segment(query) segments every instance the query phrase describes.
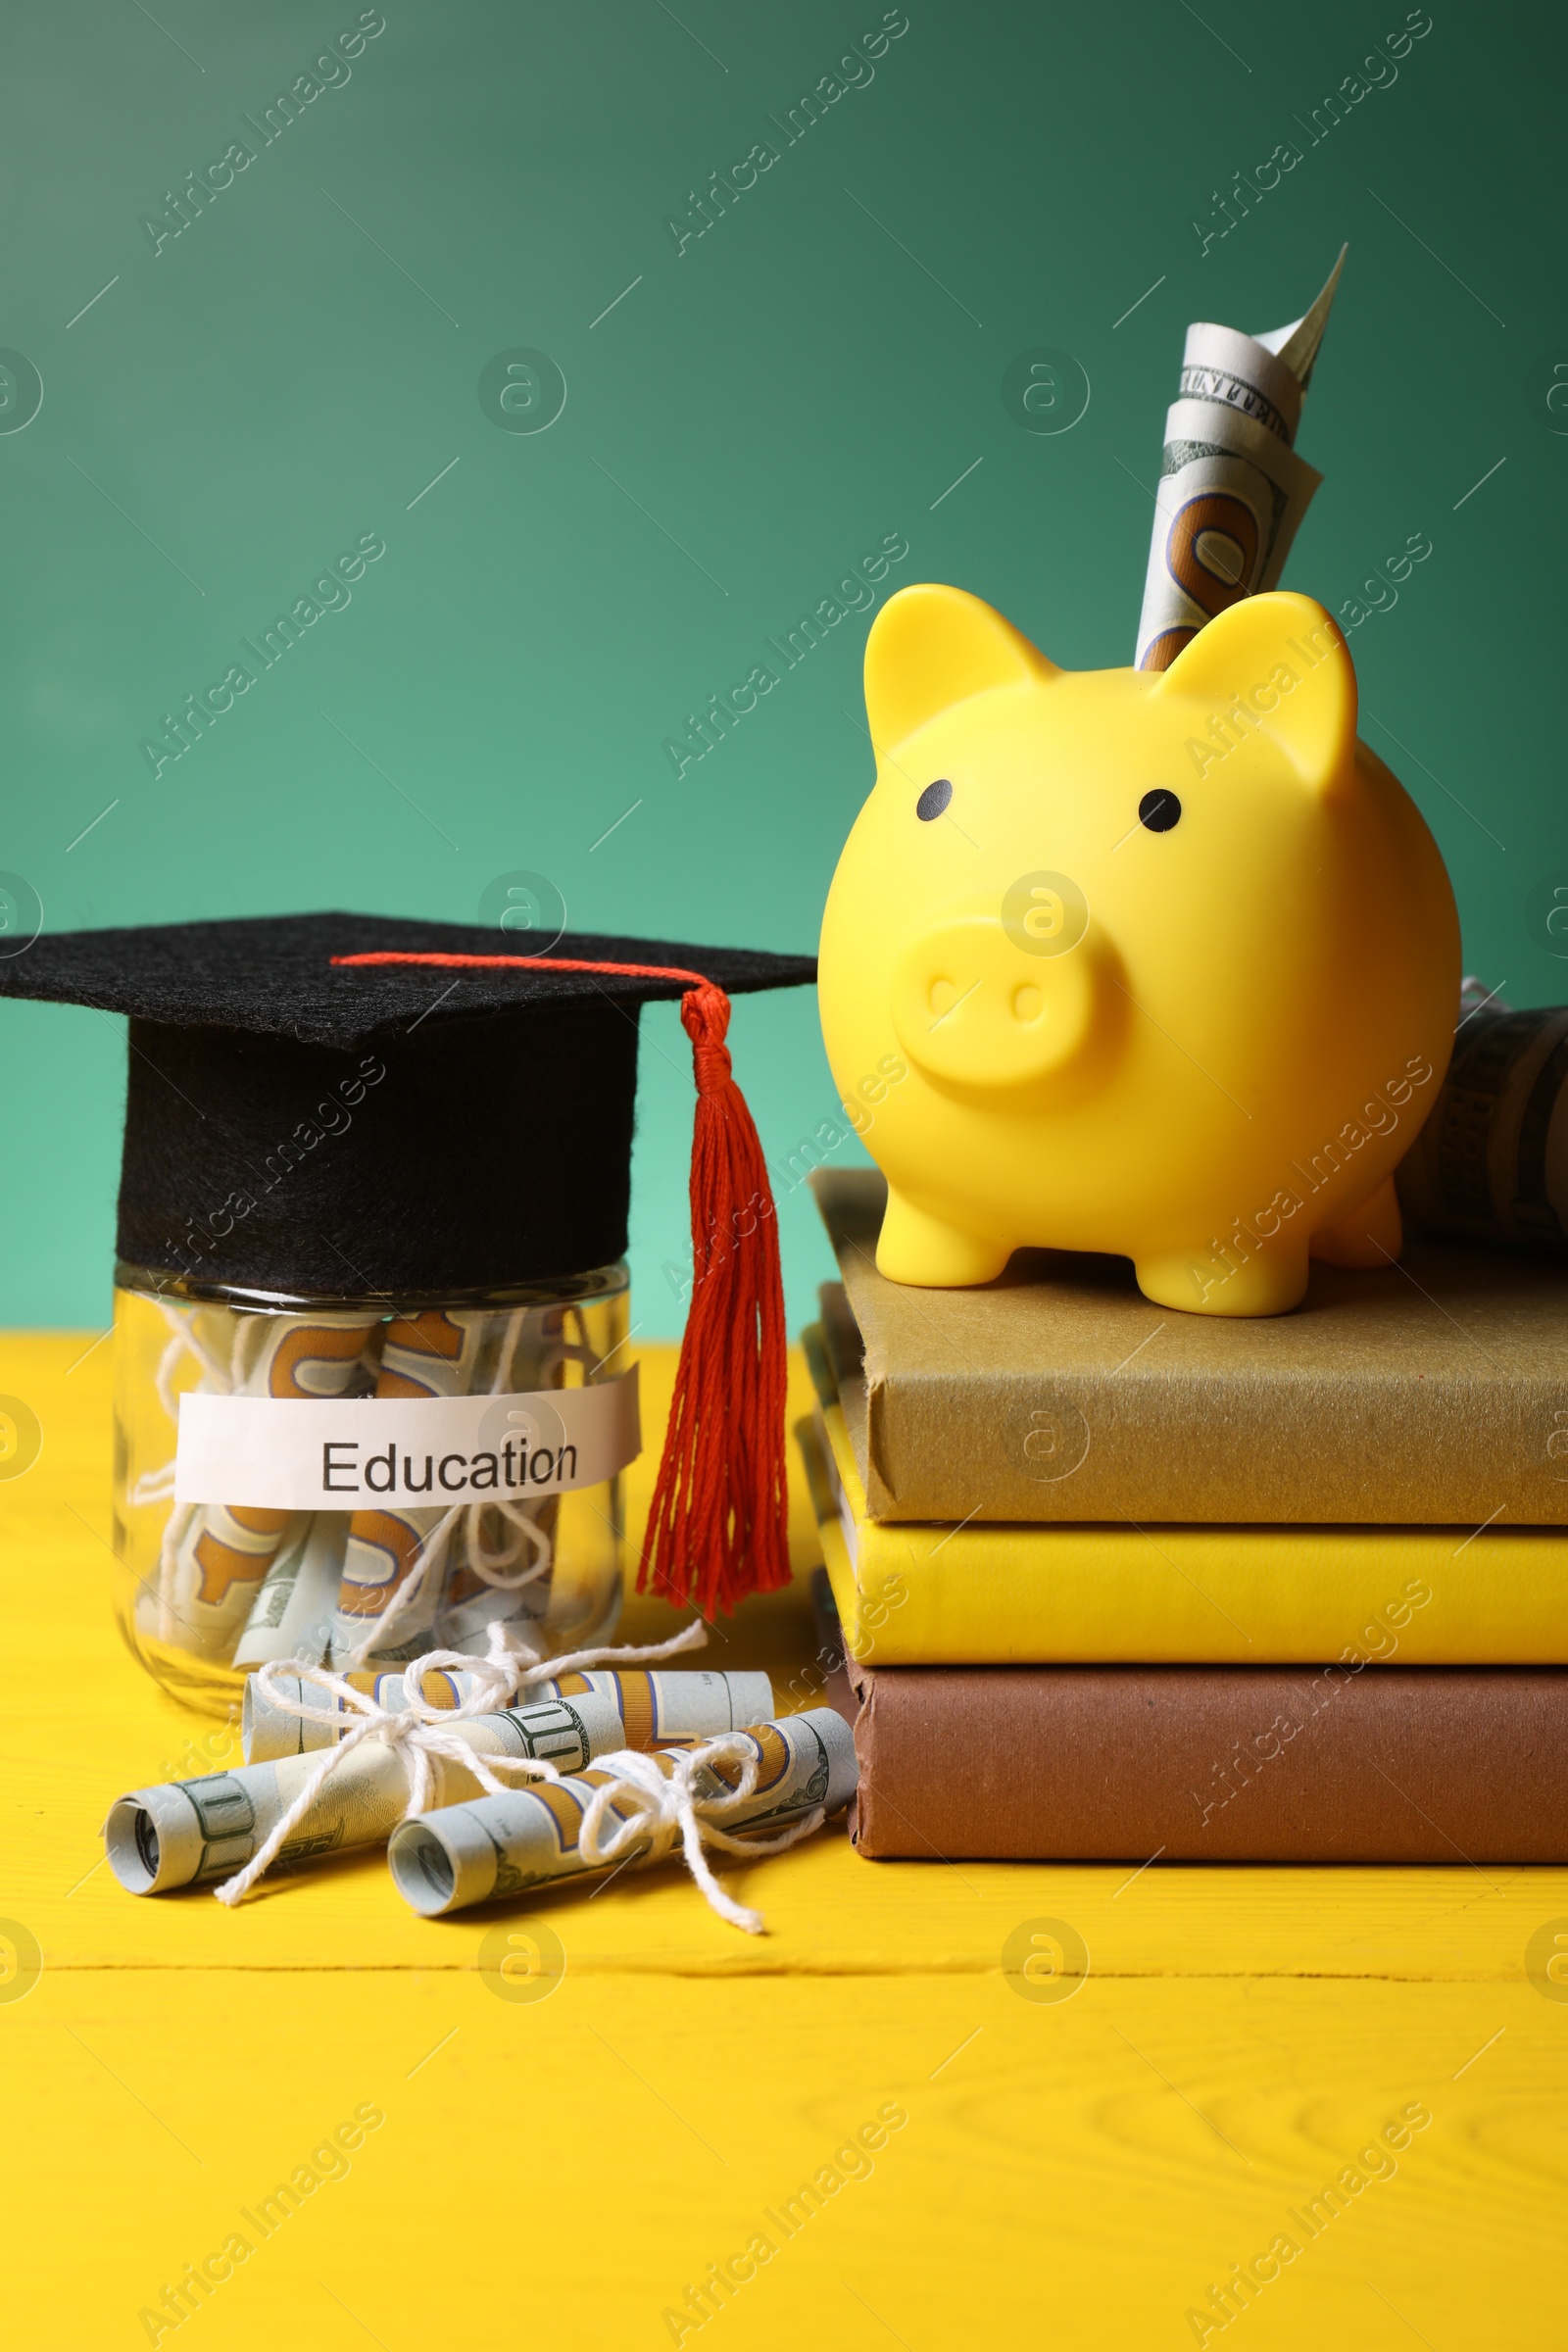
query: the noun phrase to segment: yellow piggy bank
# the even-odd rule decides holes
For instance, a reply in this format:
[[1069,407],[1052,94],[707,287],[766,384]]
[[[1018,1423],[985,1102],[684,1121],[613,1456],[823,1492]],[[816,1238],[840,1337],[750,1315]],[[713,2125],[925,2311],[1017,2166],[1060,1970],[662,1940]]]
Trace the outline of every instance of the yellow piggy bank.
[[990,1281],[1021,1245],[1127,1255],[1151,1300],[1204,1314],[1276,1314],[1301,1299],[1311,1254],[1348,1267],[1388,1266],[1402,1245],[1392,1174],[1437,1096],[1450,1053],[1460,976],[1457,913],[1442,856],[1412,801],[1356,732],[1356,677],[1340,629],[1311,599],[1276,592],[1238,603],[1208,624],[1165,672],[1061,672],[987,605],[960,590],[923,584],[891,598],[869,632],[864,686],[879,776],[843,851],[827,902],[820,945],[819,1005],[829,1060],[890,1188],[877,1263],[895,1281],[942,1287]]

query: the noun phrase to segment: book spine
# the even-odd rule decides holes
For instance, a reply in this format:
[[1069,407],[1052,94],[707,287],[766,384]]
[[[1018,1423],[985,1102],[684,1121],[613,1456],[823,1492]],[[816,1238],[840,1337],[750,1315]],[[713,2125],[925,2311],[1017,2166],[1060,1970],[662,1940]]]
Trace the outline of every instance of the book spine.
[[919,1856],[1160,1862],[1568,1864],[1568,1673],[1548,1670],[1245,1671],[1200,1668],[1052,1669],[1003,1675],[975,1669],[914,1675],[872,1668],[875,1707],[863,1706],[856,1734],[860,1767],[857,1843],[870,1859]]
[[1455,1346],[1448,1360],[1421,1379],[1392,1380],[1385,1364],[1366,1374],[1336,1357],[1317,1379],[1171,1381],[1123,1373],[1117,1382],[1073,1378],[1044,1394],[1039,1379],[975,1378],[944,1383],[938,1414],[928,1388],[887,1377],[867,1391],[868,1508],[877,1521],[1057,1524],[1085,1522],[1455,1527],[1464,1532],[1495,1518],[1514,1526],[1568,1526],[1568,1426],[1560,1373],[1487,1362],[1451,1316]]
[[819,1540],[851,1654],[881,1665],[1215,1664],[1255,1667],[1339,1661],[1356,1671],[1366,1662],[1420,1666],[1568,1666],[1568,1540],[1555,1530],[1492,1530],[1456,1541],[1453,1530],[1103,1528],[967,1529],[953,1536],[858,1520],[853,1563],[837,1517],[818,1523]]

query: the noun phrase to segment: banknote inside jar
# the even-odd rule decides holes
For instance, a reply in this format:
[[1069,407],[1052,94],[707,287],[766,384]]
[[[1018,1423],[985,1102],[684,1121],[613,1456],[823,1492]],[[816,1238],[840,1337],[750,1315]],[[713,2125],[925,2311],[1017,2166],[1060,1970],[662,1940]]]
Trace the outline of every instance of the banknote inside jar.
[[562,1283],[460,1301],[270,1300],[176,1286],[122,1265],[116,1293],[116,1547],[121,1563],[118,1617],[130,1647],[174,1694],[220,1715],[235,1712],[247,1675],[270,1660],[388,1669],[432,1646],[481,1653],[488,1624],[502,1619],[548,1653],[608,1638],[621,1598],[621,1475],[571,1491],[415,1500],[407,1494],[361,1499],[355,1508],[295,1510],[249,1502],[176,1501],[174,1467],[181,1396],[191,1394],[277,1399],[502,1397],[582,1388],[624,1371],[628,1286],[620,1264]]

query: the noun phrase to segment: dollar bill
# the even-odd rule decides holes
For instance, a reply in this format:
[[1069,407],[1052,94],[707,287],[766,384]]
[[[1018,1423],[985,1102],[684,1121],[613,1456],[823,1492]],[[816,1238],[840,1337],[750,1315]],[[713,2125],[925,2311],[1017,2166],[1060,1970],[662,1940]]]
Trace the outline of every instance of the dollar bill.
[[[153,1893],[225,1878],[248,1863],[294,1802],[319,1759],[312,1754],[296,1754],[220,1773],[137,1789],[116,1800],[105,1823],[107,1858],[122,1886],[135,1894]],[[282,1863],[384,1842],[406,1810],[411,1789],[402,1748],[368,1738],[343,1757],[277,1854]],[[543,1759],[567,1774],[578,1772],[594,1757],[625,1744],[619,1708],[598,1692],[590,1692],[455,1722],[450,1729],[466,1744],[486,1755]],[[480,1793],[480,1784],[450,1758],[431,1758],[437,1803],[460,1801]]]
[[1434,1233],[1558,1255],[1568,1253],[1568,1008],[1504,1009],[1483,1000],[1460,1023],[1446,1083],[1396,1179],[1399,1200],[1411,1223]]
[[[583,1819],[597,1788],[613,1785],[612,1774],[592,1771],[535,1788],[461,1801],[400,1824],[388,1845],[393,1883],[415,1910],[429,1916],[649,1859],[652,1842],[647,1838],[609,1865],[587,1859],[579,1846]],[[834,1709],[822,1708],[757,1725],[747,1733],[760,1768],[754,1800],[724,1817],[720,1826],[730,1834],[779,1831],[819,1808],[830,1815],[847,1803],[858,1782],[854,1740],[849,1726]],[[734,1760],[718,1759],[698,1768],[693,1787],[698,1797],[722,1797],[737,1785],[741,1767]],[[630,1798],[611,1805],[618,1820],[632,1819],[636,1809]]]
[[[481,1648],[489,1623],[543,1618],[550,1604],[560,1496],[425,1507],[401,1502],[354,1511],[349,1520],[342,1574],[326,1653],[333,1665],[391,1668],[431,1647]],[[386,1327],[375,1393],[378,1397],[436,1397],[495,1394],[504,1414],[506,1396],[560,1386],[566,1358],[577,1351],[552,1327],[555,1317],[520,1308],[466,1312],[435,1310],[394,1320]],[[498,1587],[481,1568],[515,1582]]]
[[[359,1509],[350,1514],[337,1608],[329,1641],[330,1661],[341,1665],[362,1651],[368,1662],[404,1662],[429,1646],[441,1597],[446,1552],[462,1510],[456,1507],[399,1505]],[[435,1310],[392,1321],[386,1328],[374,1395],[379,1398],[447,1397],[473,1394],[495,1317],[483,1311],[455,1313]],[[377,1623],[419,1570],[416,1599],[400,1607],[384,1646],[374,1640]],[[438,1529],[446,1537],[437,1554]]]
[[[263,1584],[281,1551],[304,1533],[303,1515],[283,1510],[237,1505],[174,1505],[165,1533],[156,1600],[158,1638],[194,1656],[224,1665],[231,1662]],[[323,1310],[310,1315],[235,1316],[228,1380],[232,1395],[285,1398],[324,1398],[347,1395],[364,1380],[363,1357],[380,1317],[368,1313]],[[197,1349],[206,1365],[211,1349]]]
[[627,1670],[594,1669],[559,1676],[548,1687],[554,1694],[572,1700],[592,1690],[615,1705],[623,1722],[623,1746],[640,1749],[746,1728],[771,1720],[775,1709],[770,1678],[763,1672],[692,1669],[670,1670]]
[[318,1664],[325,1656],[340,1588],[348,1528],[348,1515],[338,1512],[308,1513],[274,1558],[259,1589],[233,1657],[234,1666],[248,1670],[274,1660],[294,1658],[301,1664]]
[[[638,1748],[744,1728],[772,1717],[774,1695],[766,1673],[701,1670],[665,1671],[592,1669],[529,1685],[522,1704],[594,1695],[614,1705],[621,1728],[619,1745]],[[246,1763],[270,1761],[330,1746],[359,1720],[354,1709],[334,1694],[297,1678],[273,1677],[280,1695],[332,1719],[311,1722],[269,1700],[252,1678],[242,1700],[242,1749]],[[358,1671],[340,1678],[388,1712],[401,1712],[408,1703],[402,1673]],[[471,1694],[475,1677],[459,1669],[431,1671],[422,1680],[427,1704],[455,1710]]]
[[1322,477],[1294,452],[1297,430],[1345,259],[1343,249],[1328,281],[1308,313],[1281,328],[1253,337],[1211,322],[1196,322],[1188,330],[1178,398],[1167,414],[1162,461],[1135,660],[1139,669],[1164,670],[1210,618],[1245,597],[1277,587],[1294,537]]
[[[492,1622],[527,1627],[533,1645],[546,1654],[581,1648],[611,1638],[619,1609],[618,1579],[607,1590],[603,1567],[605,1517],[587,1494],[541,1495],[529,1501],[498,1501],[466,1510],[455,1532],[435,1631],[440,1646],[482,1653]],[[499,1396],[539,1396],[567,1385],[570,1366],[584,1382],[599,1369],[602,1352],[591,1346],[580,1309],[568,1305],[513,1312],[496,1330],[496,1355],[483,1384]],[[498,1405],[494,1444],[537,1442],[541,1434],[532,1409],[502,1400]],[[587,1544],[566,1548],[563,1538],[574,1515],[589,1528]],[[479,1572],[482,1564],[510,1580],[500,1587]]]

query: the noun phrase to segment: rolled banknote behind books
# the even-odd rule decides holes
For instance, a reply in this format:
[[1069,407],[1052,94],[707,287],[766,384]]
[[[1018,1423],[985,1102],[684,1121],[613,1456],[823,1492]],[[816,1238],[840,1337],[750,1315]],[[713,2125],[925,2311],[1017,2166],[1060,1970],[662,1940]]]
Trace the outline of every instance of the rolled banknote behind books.
[[[105,1823],[106,1853],[117,1878],[131,1893],[151,1893],[228,1877],[249,1862],[294,1800],[319,1759],[298,1754],[230,1771],[138,1789],[117,1800]],[[410,1786],[402,1748],[368,1737],[342,1758],[276,1857],[284,1862],[384,1842],[408,1806]],[[593,1692],[453,1722],[452,1733],[481,1754],[543,1759],[568,1774],[625,1743],[623,1720],[613,1701]],[[478,1794],[480,1784],[449,1758],[431,1757],[438,1804]]]
[[[400,1824],[388,1846],[393,1881],[415,1910],[431,1917],[495,1897],[512,1895],[647,1858],[648,1843],[611,1864],[587,1860],[578,1844],[584,1815],[597,1788],[614,1784],[612,1775],[593,1771],[555,1783],[457,1803]],[[820,1808],[830,1815],[847,1803],[858,1782],[852,1730],[835,1710],[823,1707],[756,1726],[744,1736],[752,1741],[760,1770],[754,1799],[718,1821],[724,1832],[765,1834],[784,1828]],[[722,1798],[740,1780],[740,1763],[722,1757],[700,1767],[693,1784],[697,1797]],[[614,1801],[611,1810],[623,1820],[634,1816],[635,1806]]]
[[[764,1673],[701,1670],[649,1671],[594,1669],[529,1685],[518,1705],[527,1706],[551,1698],[577,1700],[590,1692],[612,1702],[623,1729],[618,1745],[640,1747],[742,1728],[770,1718],[774,1702],[769,1679]],[[323,1714],[332,1709],[333,1721],[310,1721],[270,1702],[253,1679],[246,1686],[242,1705],[242,1744],[246,1763],[270,1761],[329,1746],[354,1726],[357,1713],[327,1690],[294,1678],[274,1678],[281,1695]],[[403,1674],[355,1671],[341,1678],[389,1712],[401,1712],[407,1704]],[[456,1709],[469,1693],[475,1678],[461,1670],[427,1672],[422,1682],[427,1704]]]
[[1484,1001],[1460,1022],[1446,1083],[1395,1181],[1408,1219],[1430,1232],[1558,1255],[1568,1253],[1568,1007],[1510,1009]]
[[1294,453],[1295,434],[1345,258],[1343,251],[1327,283],[1308,314],[1285,327],[1254,337],[1206,321],[1188,328],[1179,396],[1167,414],[1161,468],[1136,655],[1139,669],[1165,670],[1207,620],[1242,598],[1277,587],[1296,532],[1322,477]]

